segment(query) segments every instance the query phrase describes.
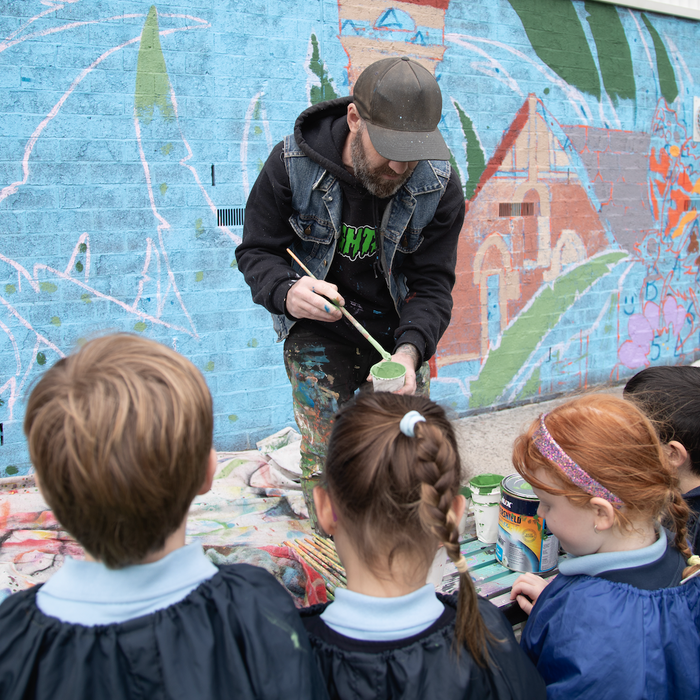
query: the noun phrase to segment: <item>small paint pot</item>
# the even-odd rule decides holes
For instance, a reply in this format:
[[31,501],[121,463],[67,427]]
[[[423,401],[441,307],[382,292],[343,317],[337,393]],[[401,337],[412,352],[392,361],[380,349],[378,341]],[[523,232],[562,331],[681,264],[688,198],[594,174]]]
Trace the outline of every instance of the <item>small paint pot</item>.
[[496,544],[498,533],[499,505],[501,492],[501,483],[503,476],[498,474],[486,473],[472,478],[469,483],[474,513],[477,537],[479,541],[488,544]]
[[398,390],[403,387],[405,380],[406,369],[403,364],[396,362],[386,360],[378,363],[372,366],[370,372],[372,377],[373,389],[376,392],[393,392]]

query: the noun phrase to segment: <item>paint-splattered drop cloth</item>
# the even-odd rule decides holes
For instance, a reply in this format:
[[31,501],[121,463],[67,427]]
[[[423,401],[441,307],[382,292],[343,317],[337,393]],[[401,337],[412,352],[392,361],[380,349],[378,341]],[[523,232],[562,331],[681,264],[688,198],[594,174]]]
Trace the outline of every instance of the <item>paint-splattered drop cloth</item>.
[[162,700],[258,699],[299,700],[328,698],[292,599],[270,574],[258,568],[241,564],[223,567],[180,602],[162,610],[122,623],[92,626],[65,623],[43,614],[36,605],[37,586],[8,597],[0,606],[0,697],[4,700],[17,700],[29,698],[59,700]]

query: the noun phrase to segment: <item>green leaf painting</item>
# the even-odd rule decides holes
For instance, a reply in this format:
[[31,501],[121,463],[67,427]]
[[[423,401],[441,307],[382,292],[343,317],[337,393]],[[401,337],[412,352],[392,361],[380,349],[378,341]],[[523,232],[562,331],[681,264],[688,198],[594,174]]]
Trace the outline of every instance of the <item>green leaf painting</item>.
[[669,57],[663,42],[660,36],[645,14],[642,14],[643,21],[647,29],[653,40],[655,51],[658,77],[660,90],[664,98],[669,105],[673,103],[679,94],[674,71]]
[[520,19],[535,52],[540,59],[565,81],[582,92],[590,94],[600,100],[601,92],[599,74],[584,31],[574,7],[570,0],[538,0],[537,4],[529,0],[508,0]]
[[636,99],[636,93],[634,73],[631,52],[617,8],[612,5],[603,4],[598,2],[585,2],[585,8],[588,14],[587,20],[595,42],[600,70],[606,92],[616,106],[621,99]]
[[522,312],[508,329],[503,333],[500,344],[496,349],[491,350],[477,380],[471,382],[470,408],[483,407],[496,403],[509,384],[547,333],[556,326],[563,314],[585,290],[597,280],[609,272],[612,266],[627,256],[627,252],[613,252],[590,260],[556,279],[553,285],[545,287],[529,308]]
[[319,79],[321,84],[312,86],[310,92],[310,99],[312,105],[328,100],[337,98],[338,96],[332,85],[332,81],[320,56],[319,44],[316,35],[311,33],[312,54],[309,63],[309,68]]
[[457,102],[453,100],[454,106],[459,116],[461,126],[465,141],[465,145],[467,164],[467,180],[465,184],[465,197],[468,201],[473,196],[482,174],[486,166],[486,161],[484,151],[473,125],[472,121]]
[[154,111],[156,107],[160,110],[161,116],[167,121],[172,121],[175,116],[170,94],[170,83],[160,41],[157,10],[154,4],[150,10],[142,31],[137,64],[135,98],[136,113],[139,119],[145,124],[149,124],[154,116]]

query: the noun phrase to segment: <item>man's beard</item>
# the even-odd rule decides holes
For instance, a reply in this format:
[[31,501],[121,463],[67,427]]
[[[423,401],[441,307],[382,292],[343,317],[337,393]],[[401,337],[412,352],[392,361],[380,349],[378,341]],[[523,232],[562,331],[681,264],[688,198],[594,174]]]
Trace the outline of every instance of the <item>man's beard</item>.
[[[400,175],[391,169],[388,164],[374,168],[369,165],[362,139],[362,130],[355,134],[351,146],[351,155],[355,178],[372,194],[379,198],[386,198],[395,194],[410,177],[415,167],[408,167],[404,173]],[[396,179],[386,179],[385,176]]]

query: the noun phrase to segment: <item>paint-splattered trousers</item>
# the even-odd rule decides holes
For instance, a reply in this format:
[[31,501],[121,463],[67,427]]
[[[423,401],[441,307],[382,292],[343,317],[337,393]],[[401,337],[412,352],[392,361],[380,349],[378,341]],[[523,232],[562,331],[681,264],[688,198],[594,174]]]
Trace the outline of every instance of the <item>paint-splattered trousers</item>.
[[[371,383],[365,381],[372,365],[380,361],[381,357],[374,348],[370,351],[341,342],[320,337],[311,330],[300,328],[298,323],[292,328],[284,346],[285,367],[292,386],[294,415],[302,437],[301,448],[302,487],[305,500],[314,529],[319,533],[312,493],[314,486],[319,484],[325,461],[327,445],[334,416],[340,407],[351,399],[357,390],[371,390]],[[429,366],[426,361],[416,373],[417,394],[429,396],[430,384]]]

